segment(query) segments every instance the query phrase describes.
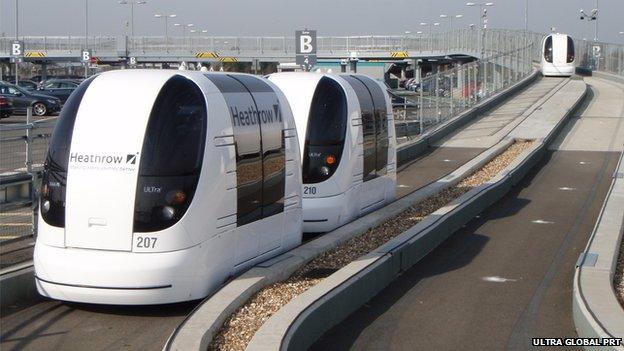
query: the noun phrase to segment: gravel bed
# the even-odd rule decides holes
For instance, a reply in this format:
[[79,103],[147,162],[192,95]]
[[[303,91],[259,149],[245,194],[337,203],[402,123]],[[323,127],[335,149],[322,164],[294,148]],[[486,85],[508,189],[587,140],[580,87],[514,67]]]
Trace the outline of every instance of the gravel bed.
[[521,153],[532,145],[533,141],[517,141],[502,153],[489,162],[480,169],[454,186],[446,189],[410,207],[395,217],[351,239],[337,247],[321,254],[302,267],[285,281],[276,283],[263,288],[227,319],[209,346],[209,350],[244,350],[257,330],[275,313],[295,297],[317,284],[332,273],[358,258],[370,252],[415,225],[427,216],[470,190],[488,181],[508,165]]
[[624,240],[621,241],[620,251],[617,263],[616,272],[614,276],[614,286],[617,293],[616,294],[621,305],[624,309]]

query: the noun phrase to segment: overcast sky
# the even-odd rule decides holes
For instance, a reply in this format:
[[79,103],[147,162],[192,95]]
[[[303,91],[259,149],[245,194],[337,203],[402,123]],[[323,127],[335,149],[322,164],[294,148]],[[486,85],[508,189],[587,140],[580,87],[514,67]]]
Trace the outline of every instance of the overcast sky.
[[[180,34],[179,29],[172,26],[175,22],[195,24],[197,29],[205,29],[212,35],[254,35],[291,36],[295,29],[309,28],[318,30],[319,35],[403,34],[406,30],[417,32],[420,22],[441,22],[444,28],[448,28],[448,20],[439,18],[440,14],[463,14],[464,18],[453,20],[454,27],[465,26],[478,22],[478,10],[474,7],[467,7],[464,0],[305,0],[214,1],[202,0],[147,0],[147,4],[135,6],[135,35],[164,35],[164,22],[153,17],[155,13],[172,13],[178,16],[170,21],[170,35]],[[85,0],[19,0],[19,35],[82,35],[84,31]],[[593,38],[593,23],[579,20],[578,12],[581,7],[588,11],[595,7],[596,0],[529,0],[529,26],[531,30],[543,32],[554,26],[560,32],[568,33],[580,38]],[[89,33],[121,35],[126,31],[125,24],[130,19],[130,6],[119,5],[116,0],[89,0]],[[600,0],[599,27],[599,40],[611,42],[624,43],[624,36],[618,33],[624,30],[624,0]],[[490,28],[524,28],[524,0],[492,0],[495,4],[490,10]],[[15,0],[0,0],[0,33],[14,36],[15,18]]]

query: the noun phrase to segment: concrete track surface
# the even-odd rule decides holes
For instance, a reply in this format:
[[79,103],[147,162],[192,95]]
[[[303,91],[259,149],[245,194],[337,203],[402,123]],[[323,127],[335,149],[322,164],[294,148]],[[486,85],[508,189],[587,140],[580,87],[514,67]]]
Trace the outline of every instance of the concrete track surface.
[[405,273],[368,303],[325,334],[311,349],[317,350],[415,350],[530,350],[533,337],[576,337],[572,316],[572,279],[576,260],[585,246],[610,185],[624,139],[624,86],[598,79],[586,78],[591,88],[589,99],[577,115],[569,121],[543,161],[507,195],[455,234],[421,262]]
[[[1,316],[2,330],[0,347],[4,350],[41,349],[71,350],[76,349],[111,350],[123,349],[140,350],[160,350],[174,329],[194,307],[198,302],[150,307],[115,307],[65,303],[43,300],[32,306],[15,306]],[[402,169],[398,175],[397,197],[401,197],[426,185],[448,174],[486,149],[489,145],[477,145],[472,148],[471,143],[464,142],[459,147],[435,147],[427,154]],[[477,127],[490,122],[494,115],[502,117],[501,110],[508,110],[508,115],[501,127],[516,120],[522,113],[560,82],[542,80],[520,93],[500,107],[460,130],[458,134],[467,128],[475,128],[488,135],[492,135],[491,130]],[[451,135],[447,140],[452,141],[455,136]]]

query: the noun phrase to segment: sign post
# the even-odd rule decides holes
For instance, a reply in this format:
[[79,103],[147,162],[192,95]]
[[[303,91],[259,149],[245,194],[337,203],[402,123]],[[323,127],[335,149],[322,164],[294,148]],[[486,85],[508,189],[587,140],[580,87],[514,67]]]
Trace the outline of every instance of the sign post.
[[600,61],[602,54],[602,48],[601,44],[598,44],[594,43],[593,45],[592,43],[592,48],[593,64],[591,68],[592,70],[596,70],[599,69],[600,65]]
[[317,46],[316,48],[317,41],[317,37],[316,30],[310,30],[306,29],[304,30],[299,30],[295,31],[296,49],[296,63],[302,67],[305,71],[309,71],[317,62]]
[[83,49],[81,55],[81,62],[83,63],[84,67],[84,77],[87,78],[88,78],[88,67],[91,61],[91,53],[89,50]]
[[24,45],[22,41],[16,40],[12,42],[11,47],[11,62],[14,62],[15,66],[15,84],[17,85],[19,81],[19,63],[23,61],[24,51]]

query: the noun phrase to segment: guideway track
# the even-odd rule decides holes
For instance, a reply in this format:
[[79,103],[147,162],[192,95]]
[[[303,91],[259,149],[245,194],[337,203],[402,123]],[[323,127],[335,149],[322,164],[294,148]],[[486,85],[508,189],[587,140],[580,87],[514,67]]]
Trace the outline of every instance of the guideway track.
[[571,119],[548,155],[531,173],[508,194],[435,250],[419,264],[409,270],[360,309],[329,331],[314,345],[313,349],[414,349],[435,349],[522,350],[531,348],[531,337],[576,337],[572,316],[572,279],[576,260],[583,249],[595,223],[619,158],[624,131],[624,91],[621,86],[595,79],[586,79],[592,88],[594,98],[586,107],[582,115]]
[[[196,302],[140,309],[134,308],[69,304],[45,300],[33,306],[17,306],[3,315],[2,320],[3,328],[2,347],[8,349],[35,349],[52,345],[57,349],[70,349],[76,345],[115,349],[123,347],[133,349],[160,349],[172,331],[195,306]],[[397,195],[401,196],[419,189],[451,172],[484,150],[480,147],[436,147],[429,153],[412,163],[404,167],[398,175],[398,183]],[[517,96],[522,102],[524,107],[513,111],[516,116],[537,101],[541,95],[527,99],[521,91]],[[480,123],[481,118],[463,128]],[[452,135],[446,140],[452,140]],[[513,103],[513,99],[506,103]]]

